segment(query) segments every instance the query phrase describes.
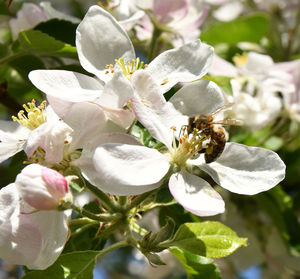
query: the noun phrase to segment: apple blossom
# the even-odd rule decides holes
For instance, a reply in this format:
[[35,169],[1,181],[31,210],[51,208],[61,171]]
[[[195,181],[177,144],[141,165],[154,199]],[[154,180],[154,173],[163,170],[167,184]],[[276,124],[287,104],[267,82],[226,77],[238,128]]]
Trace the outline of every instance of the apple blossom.
[[[127,34],[119,23],[108,13],[98,6],[92,6],[88,11],[82,22],[78,26],[76,34],[76,45],[80,62],[84,69],[97,77],[91,77],[76,72],[57,70],[37,70],[30,73],[29,78],[36,87],[47,94],[48,100],[57,114],[64,120],[62,112],[73,103],[84,102],[93,102],[103,109],[108,118],[126,129],[131,125],[134,119],[134,115],[127,103],[133,95],[134,89],[130,80],[136,70],[145,68],[144,64],[136,56],[131,42]],[[180,47],[166,51],[154,59],[145,70],[151,74],[159,86],[162,94],[179,82],[188,82],[202,77],[207,71],[212,59],[213,48],[197,40]]]
[[207,15],[209,9],[207,5],[205,5],[203,1],[189,0],[170,0],[164,1],[154,0],[152,1],[132,1],[131,6],[135,6],[138,9],[146,10],[147,14],[139,22],[135,27],[138,39],[143,40],[151,38],[154,29],[153,22],[156,22],[156,27],[161,26],[166,30],[174,33],[174,37],[171,40],[174,46],[179,46],[190,41],[192,41],[198,38],[200,34],[199,26],[202,24]]
[[[212,113],[219,107],[223,106],[225,101],[222,93],[216,85],[207,81],[198,81],[187,85],[180,89],[167,103],[161,96],[158,87],[153,80],[150,74],[140,69],[133,78],[135,89],[138,93],[132,99],[132,107],[136,114],[137,118],[147,129],[153,137],[165,144],[167,151],[163,152],[143,146],[117,143],[112,142],[100,145],[94,153],[94,165],[102,182],[99,186],[102,190],[110,193],[122,195],[134,195],[160,186],[165,178],[169,176],[169,189],[176,200],[187,210],[197,215],[204,216],[215,215],[224,211],[224,203],[220,195],[202,178],[197,175],[203,171],[209,174],[216,183],[232,192],[242,194],[253,195],[271,188],[278,184],[285,176],[285,165],[276,153],[262,148],[252,147],[234,143],[227,143],[222,155],[214,162],[207,164],[198,152],[202,150],[203,138],[197,134],[189,135],[185,133],[181,134],[177,144],[174,134],[174,130],[180,131],[187,123],[187,116],[181,114],[187,111],[196,114]],[[149,95],[153,102],[143,102],[143,95]]]
[[45,102],[43,102],[38,106],[35,105],[35,100],[32,101],[23,106],[27,114],[27,116],[23,110],[18,113],[18,117],[13,116],[14,121],[8,121],[0,120],[1,127],[0,132],[0,162],[2,162],[20,151],[28,148],[27,144],[27,140],[33,135],[33,131],[39,127],[41,127],[40,130],[48,130],[52,123],[58,121],[58,117],[56,115],[52,110],[50,106],[45,109]]
[[144,11],[136,9],[135,4],[134,6],[134,1],[130,0],[112,0],[114,1],[109,1],[105,3],[98,2],[98,4],[104,8],[108,11],[117,19],[119,23],[124,29],[128,31],[129,30],[145,15]]
[[289,114],[292,120],[293,119],[294,119],[299,122],[300,120],[300,59],[292,61],[287,62],[275,63],[273,66],[273,70],[281,73],[283,72],[288,74],[288,82],[293,85],[294,85],[294,91],[293,93],[288,95],[284,95],[284,103],[285,107]]
[[38,210],[50,210],[57,209],[59,205],[63,203],[72,201],[72,195],[69,190],[68,185],[68,180],[62,175],[56,171],[42,166],[37,164],[31,164],[23,169],[20,174],[17,175],[16,179],[15,184],[19,191],[24,201],[34,208]]
[[[22,198],[22,196],[14,183],[8,185],[0,190],[0,257],[10,263],[21,265],[25,265],[31,269],[45,269],[54,263],[62,251],[69,235],[68,221],[71,213],[69,210],[61,212],[52,210],[33,212],[33,209]],[[24,212],[31,212],[27,214]]]
[[284,99],[289,98],[291,94],[295,91],[294,86],[290,81],[290,75],[286,72],[274,68],[275,64],[270,56],[253,52],[233,57],[236,67],[230,63],[215,55],[212,66],[210,70],[210,74],[215,75],[227,76],[232,78],[231,81],[233,96],[228,96],[229,102],[233,102],[232,114],[234,118],[242,120],[244,124],[254,130],[262,127],[273,121],[280,113],[283,105],[282,100],[278,93],[281,93]]
[[16,18],[10,19],[9,23],[12,33],[14,41],[16,39],[20,31],[30,29],[34,27],[39,23],[50,19],[55,18],[66,20],[76,23],[78,23],[79,19],[72,16],[67,15],[56,10],[52,7],[50,2],[41,2],[39,6],[35,4],[31,3],[23,3],[21,10],[18,11]]

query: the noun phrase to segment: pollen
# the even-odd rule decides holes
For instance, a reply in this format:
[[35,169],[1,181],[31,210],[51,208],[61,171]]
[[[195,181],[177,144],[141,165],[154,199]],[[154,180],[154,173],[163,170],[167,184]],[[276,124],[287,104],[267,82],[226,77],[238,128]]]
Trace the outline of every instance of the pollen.
[[243,54],[236,54],[232,59],[234,63],[236,66],[240,67],[246,64],[248,60],[248,54],[245,52],[241,53]]
[[171,126],[170,129],[173,129],[171,130],[176,131],[176,129],[177,131],[176,126]]
[[164,81],[161,82],[161,85],[164,85],[168,83],[170,81],[168,80],[170,79],[166,78],[162,80]]
[[46,122],[47,120],[45,109],[46,105],[46,101],[42,101],[40,105],[36,107],[36,101],[33,99],[32,101],[27,103],[27,106],[26,104],[22,105],[25,110],[20,110],[16,118],[16,116],[12,116],[13,121],[15,121],[19,122],[22,126],[26,127],[31,130],[33,130],[40,126],[42,124]]

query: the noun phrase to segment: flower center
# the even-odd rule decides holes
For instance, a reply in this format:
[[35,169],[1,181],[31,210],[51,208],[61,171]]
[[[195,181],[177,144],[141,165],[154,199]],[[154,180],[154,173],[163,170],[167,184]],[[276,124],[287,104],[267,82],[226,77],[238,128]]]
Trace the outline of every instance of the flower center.
[[[12,117],[13,121],[15,121],[19,122],[22,126],[26,127],[31,130],[35,129],[47,121],[46,113],[45,111],[46,101],[43,101],[37,108],[36,106],[36,102],[37,101],[33,100],[32,101],[27,103],[27,106],[26,104],[22,105],[25,110],[20,110],[17,116],[19,117],[13,116]],[[27,116],[25,115],[25,111],[27,112]]]
[[[199,155],[204,148],[203,142],[209,139],[209,136],[195,128],[190,134],[187,130],[187,126],[183,126],[180,132],[180,136],[177,142],[174,134],[172,147],[174,148],[170,152],[171,159],[169,163],[174,164],[180,167],[184,167],[186,165],[186,161],[191,158]],[[176,127],[171,127],[175,133]]]
[[[129,80],[131,79],[132,74],[136,71],[140,69],[144,69],[148,66],[146,63],[145,65],[143,61],[140,61],[140,58],[132,59],[132,61],[128,61],[126,64],[123,57],[119,58],[121,59],[117,59],[114,61],[118,64],[122,71],[125,77]],[[105,73],[108,74],[114,74],[115,72],[114,66],[111,64],[107,65],[106,66],[107,69]]]
[[234,63],[237,67],[240,67],[246,64],[248,60],[248,54],[245,52],[241,53],[243,54],[236,54],[232,59]]

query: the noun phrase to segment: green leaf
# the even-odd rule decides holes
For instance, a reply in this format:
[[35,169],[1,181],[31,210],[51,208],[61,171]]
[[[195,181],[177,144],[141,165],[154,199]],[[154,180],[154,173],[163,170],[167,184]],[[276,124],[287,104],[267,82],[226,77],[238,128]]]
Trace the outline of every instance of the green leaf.
[[180,226],[172,240],[166,241],[160,244],[163,247],[172,247],[174,246],[200,256],[205,256],[213,258],[218,258],[227,256],[233,253],[237,249],[242,246],[246,246],[247,240],[246,238],[239,238],[235,232],[228,227],[219,222],[205,221],[207,222],[193,223],[186,223]]
[[253,42],[258,43],[266,33],[268,29],[269,21],[267,16],[261,13],[249,16],[241,17],[229,22],[219,22],[212,25],[207,29],[203,31],[200,37],[202,40],[210,44],[215,45],[221,43],[236,44],[240,42]]
[[34,30],[38,30],[58,40],[69,44],[75,46],[76,30],[78,24],[72,23],[72,22],[59,19],[52,19],[47,21],[39,23],[34,29]]
[[232,89],[230,81],[231,79],[230,77],[222,76],[212,76],[206,75],[201,79],[203,79],[215,82],[215,83],[223,89],[227,94],[232,95],[233,95]]
[[167,220],[166,224],[162,227],[160,231],[155,233],[151,232],[147,233],[140,242],[139,242],[143,252],[160,252],[164,250],[165,249],[158,245],[162,242],[169,240],[173,235],[175,226],[175,222],[171,219],[173,218],[168,217]]
[[19,72],[19,73],[23,78],[25,81],[29,82],[28,75],[30,71],[38,69],[45,69],[45,67],[41,59],[40,60],[37,56],[31,55],[27,55],[17,58],[9,63],[9,65]]
[[77,52],[76,48],[70,45],[56,39],[40,31],[36,30],[26,30],[28,31],[23,31],[19,33],[18,40],[23,50],[32,53],[43,55],[50,55],[74,58],[77,58]]
[[148,253],[144,253],[144,255],[152,266],[155,266],[166,265],[157,254],[146,252]]
[[211,279],[221,279],[221,277],[219,269],[215,264],[213,260],[209,258],[203,257],[181,250],[177,248],[169,248],[170,252],[175,255],[185,268],[188,276],[188,279],[196,279],[200,278]]
[[45,270],[41,271],[32,271],[26,274],[22,279],[54,279],[52,278],[59,279],[93,279],[93,270],[96,263],[96,259],[99,254],[99,251],[86,251],[84,252],[74,252],[62,255],[54,264]]

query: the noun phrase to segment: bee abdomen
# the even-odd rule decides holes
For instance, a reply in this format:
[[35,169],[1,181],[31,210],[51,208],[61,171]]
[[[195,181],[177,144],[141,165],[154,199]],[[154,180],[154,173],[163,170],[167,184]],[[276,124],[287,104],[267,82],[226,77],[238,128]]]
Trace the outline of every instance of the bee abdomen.
[[209,147],[206,150],[204,158],[205,158],[205,161],[207,164],[215,161],[219,158],[223,151],[225,147],[226,142],[225,138],[222,138],[217,141],[211,141],[213,142],[209,143]]

